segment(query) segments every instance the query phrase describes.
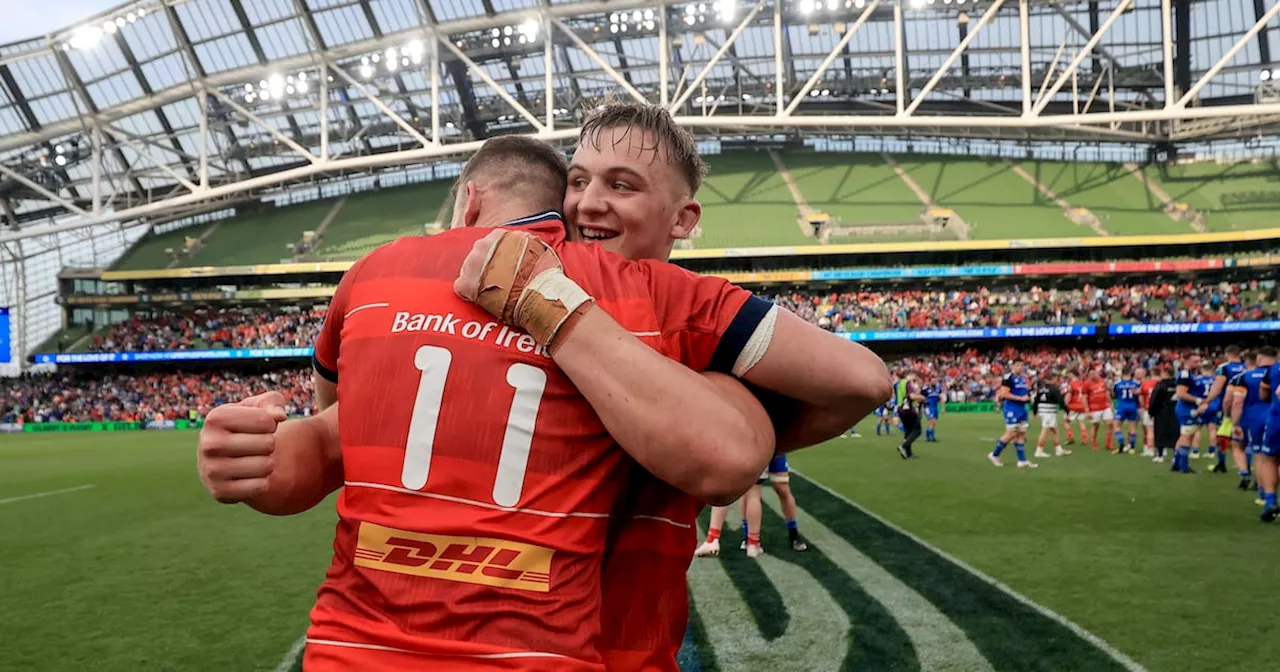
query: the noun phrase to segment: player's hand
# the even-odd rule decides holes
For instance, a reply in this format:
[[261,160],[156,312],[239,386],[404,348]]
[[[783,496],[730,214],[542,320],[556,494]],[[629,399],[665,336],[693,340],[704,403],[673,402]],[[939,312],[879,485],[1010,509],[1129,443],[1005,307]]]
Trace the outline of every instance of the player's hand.
[[1198,416],[1203,414],[1207,409],[1207,404],[1198,405],[1194,411],[1193,415]]
[[455,292],[464,299],[475,303],[506,324],[526,331],[540,345],[546,347],[554,354],[553,342],[558,334],[567,332],[589,308],[592,298],[564,274],[562,265],[554,250],[535,236],[519,231],[497,229],[475,242],[464,261],[454,284]]
[[239,503],[264,494],[268,488],[268,479],[273,470],[274,434],[278,426],[286,417],[284,396],[277,392],[269,392],[234,403],[222,405],[212,410],[206,419],[199,437],[197,463],[201,482],[214,499],[222,503]]
[[1238,426],[1233,426],[1232,433],[1232,437],[1240,443],[1244,437],[1242,428]]

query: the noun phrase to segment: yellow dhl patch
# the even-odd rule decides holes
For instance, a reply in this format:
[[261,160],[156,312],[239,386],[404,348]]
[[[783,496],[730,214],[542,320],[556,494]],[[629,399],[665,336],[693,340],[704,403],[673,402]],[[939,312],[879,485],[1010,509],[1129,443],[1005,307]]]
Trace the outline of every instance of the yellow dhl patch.
[[359,531],[354,563],[359,567],[445,580],[547,593],[550,589],[550,570],[554,549],[494,538],[454,536],[409,532],[362,521]]

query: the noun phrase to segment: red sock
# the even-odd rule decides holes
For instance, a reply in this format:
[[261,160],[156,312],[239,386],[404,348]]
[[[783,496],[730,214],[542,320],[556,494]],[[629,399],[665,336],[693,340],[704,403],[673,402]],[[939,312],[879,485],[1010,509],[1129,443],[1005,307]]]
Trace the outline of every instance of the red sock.
[[757,532],[749,532],[748,534],[747,541],[748,545],[760,545],[760,534]]
[[710,529],[708,532],[706,542],[715,542],[720,538],[721,534],[721,529]]
[[1074,441],[1074,436],[1070,428],[1068,428],[1066,434],[1066,438],[1068,442],[1070,442]]
[[1217,437],[1217,446],[1219,451],[1225,452],[1230,449],[1230,437]]
[[1105,445],[1108,450],[1112,449],[1113,445],[1113,434],[1107,431]]

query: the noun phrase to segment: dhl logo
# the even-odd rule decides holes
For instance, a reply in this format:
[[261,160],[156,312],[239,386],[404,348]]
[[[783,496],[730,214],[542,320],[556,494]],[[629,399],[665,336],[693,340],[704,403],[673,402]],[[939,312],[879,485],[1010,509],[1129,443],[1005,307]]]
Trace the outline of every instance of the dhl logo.
[[385,571],[469,583],[547,593],[550,588],[550,567],[554,549],[493,538],[451,536],[408,532],[362,521],[359,531],[355,559],[356,566]]

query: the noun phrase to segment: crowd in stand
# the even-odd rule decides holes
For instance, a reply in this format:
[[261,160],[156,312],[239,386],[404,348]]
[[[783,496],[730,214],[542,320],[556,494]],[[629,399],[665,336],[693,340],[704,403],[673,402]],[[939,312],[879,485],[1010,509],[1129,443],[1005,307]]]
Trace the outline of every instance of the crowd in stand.
[[[918,290],[868,288],[855,291],[819,292],[788,292],[768,297],[803,317],[831,330],[963,328],[1124,323],[1219,322],[1280,319],[1276,282],[1252,280],[1238,283],[1159,283],[1103,287],[1087,285],[1079,289],[1045,289],[1035,285],[1029,288]],[[135,316],[92,339],[89,349],[96,352],[234,348],[306,347],[312,345],[327,312],[323,309],[236,308]]]
[[1124,367],[1142,367],[1150,371],[1162,365],[1175,367],[1190,354],[1195,353],[1216,361],[1221,361],[1219,349],[1190,349],[1184,348],[1084,350],[1056,348],[1018,349],[1010,347],[998,352],[981,353],[977,351],[932,353],[898,360],[890,365],[899,374],[914,370],[926,381],[938,380],[941,384],[947,401],[972,402],[993,400],[1001,379],[1014,359],[1021,358],[1027,365],[1028,374],[1033,378],[1041,372],[1050,371],[1057,373],[1076,371],[1083,374],[1100,366],[1109,380],[1118,377]]
[[29,374],[18,378],[0,379],[0,423],[55,422],[145,422],[159,419],[170,420],[202,418],[215,406],[272,390],[282,392],[287,400],[286,411],[292,415],[309,415],[313,409],[311,370],[305,368],[292,368],[264,373],[248,373],[235,370],[103,375],[90,369],[70,369],[53,374]]
[[[54,374],[34,374],[12,379],[0,379],[0,423],[37,422],[149,421],[158,417],[171,420],[203,417],[215,406],[271,390],[281,391],[288,401],[287,410],[291,415],[307,415],[313,411],[311,369],[300,367],[255,374],[227,370],[219,371],[97,375],[91,370],[72,369]],[[1041,371],[1087,370],[1100,365],[1113,377],[1125,365],[1152,368],[1159,364],[1175,365],[1193,351],[1186,349],[1138,349],[1086,350],[1043,348],[1033,350],[1009,348],[1003,351],[982,353],[977,351],[931,353],[897,360],[890,365],[896,372],[917,371],[925,381],[941,381],[947,401],[970,402],[991,400],[1009,363],[1018,356],[1025,360],[1032,376]],[[1198,353],[1216,358],[1217,351],[1205,351]]]
[[792,292],[770,297],[799,315],[832,330],[962,328],[1049,325],[1106,324],[1112,322],[1164,323],[1187,322],[1214,322],[1276,319],[1280,314],[1276,304],[1275,281],[1239,283],[1171,283],[1120,285],[1105,287],[1087,285],[1078,290],[1045,289],[1038,286],[1011,289],[895,290],[873,289],[824,293]]
[[135,316],[110,328],[106,334],[94,337],[89,349],[96,352],[129,351],[160,351],[190,349],[254,348],[275,348],[309,346],[313,343],[326,314],[326,309],[296,310],[235,308],[220,310],[205,309],[183,313],[163,313],[152,316]]

